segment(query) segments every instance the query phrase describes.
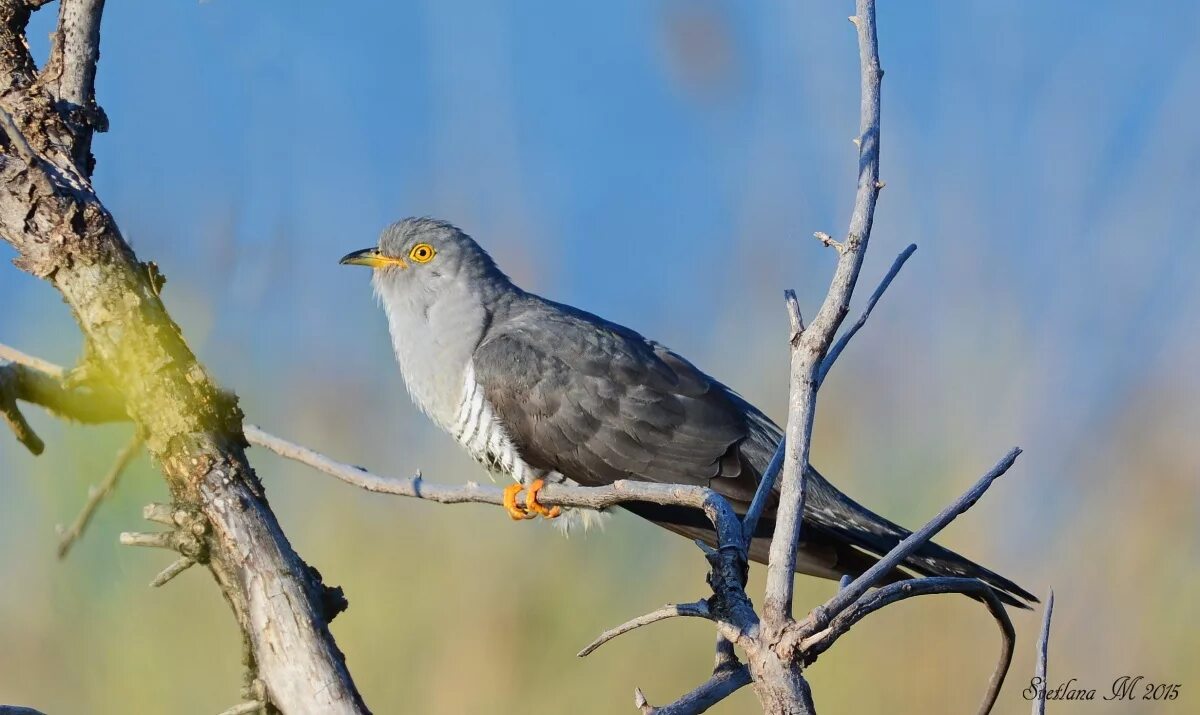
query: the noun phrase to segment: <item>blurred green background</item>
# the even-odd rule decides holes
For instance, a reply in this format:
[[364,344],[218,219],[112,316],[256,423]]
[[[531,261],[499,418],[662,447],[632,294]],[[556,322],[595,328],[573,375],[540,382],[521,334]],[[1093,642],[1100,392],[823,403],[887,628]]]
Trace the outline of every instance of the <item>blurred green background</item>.
[[[407,214],[444,216],[474,234],[521,285],[629,325],[675,348],[782,421],[787,360],[782,289],[795,286],[808,314],[824,293],[834,260],[809,234],[844,231],[854,183],[859,71],[848,2],[740,3],[729,0],[587,3],[443,1],[351,4],[128,1],[108,4],[98,86],[113,129],[96,139],[98,189],[143,260],[155,260],[169,279],[163,297],[203,361],[263,428],[380,472],[456,483],[485,476],[408,402],[364,274],[335,265],[342,253],[371,244],[382,225]],[[880,2],[879,25],[884,69],[883,192],[864,276],[864,295],[907,242],[921,247],[822,391],[813,462],[852,496],[910,527],[920,524],[1017,443],[1028,450],[1014,469],[939,539],[1040,593],[1058,593],[1050,675],[1101,691],[1122,674],[1183,685],[1176,703],[1054,703],[1051,713],[1185,713],[1200,703],[1200,439],[1198,222],[1200,13],[1195,3],[1019,3]],[[708,676],[713,630],[701,621],[672,621],[625,636],[582,661],[573,653],[604,629],[667,602],[704,596],[704,562],[691,543],[621,514],[603,532],[565,539],[544,522],[515,525],[497,508],[434,505],[365,493],[255,449],[250,454],[292,543],[352,604],[332,627],[367,702],[379,713],[630,713],[634,685],[662,704]],[[146,587],[169,555],[117,547],[118,532],[141,529],[140,506],[166,496],[159,476],[142,457],[67,560],[55,561],[55,523],[68,523],[127,437],[128,425],[82,429],[28,410],[49,449],[37,460],[0,434],[0,702],[36,706],[50,713],[215,713],[237,701],[239,637],[209,575],[194,569],[159,591]],[[821,713],[974,711],[999,646],[991,618],[967,599],[943,597],[892,607],[861,624],[808,672]],[[80,352],[79,332],[54,291],[9,266],[0,268],[0,341],[66,364]],[[1017,612],[1018,654],[998,712],[1023,712],[1039,615]],[[834,585],[801,578],[798,609],[821,602]],[[29,37],[43,56],[53,10],[41,12]],[[713,712],[754,712],[749,689]],[[754,568],[750,593],[761,595],[763,571]]]

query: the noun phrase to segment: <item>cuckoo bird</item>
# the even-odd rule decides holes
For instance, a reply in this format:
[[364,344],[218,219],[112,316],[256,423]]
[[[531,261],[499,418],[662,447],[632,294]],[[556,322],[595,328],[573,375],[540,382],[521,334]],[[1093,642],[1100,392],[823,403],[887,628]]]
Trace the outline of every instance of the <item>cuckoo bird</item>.
[[[630,329],[517,287],[473,239],[449,223],[427,218],[407,218],[384,229],[376,246],[349,254],[340,263],[372,267],[372,286],[386,313],[394,349],[408,391],[417,406],[491,472],[516,480],[505,489],[505,507],[512,518],[559,517],[559,508],[540,505],[536,495],[546,481],[601,487],[621,479],[708,486],[725,497],[740,514],[745,512],[782,437],[781,429],[745,399],[676,353]],[[860,574],[911,532],[856,503],[810,467],[796,571],[833,580]],[[982,580],[1013,606],[1037,599],[1015,583],[943,547],[930,542],[908,557],[891,581],[919,575],[972,577]],[[632,501],[622,507],[675,532],[714,543],[714,533],[701,511]],[[767,561],[775,504],[769,503],[748,552],[753,561]],[[523,504],[515,498],[524,489]]]

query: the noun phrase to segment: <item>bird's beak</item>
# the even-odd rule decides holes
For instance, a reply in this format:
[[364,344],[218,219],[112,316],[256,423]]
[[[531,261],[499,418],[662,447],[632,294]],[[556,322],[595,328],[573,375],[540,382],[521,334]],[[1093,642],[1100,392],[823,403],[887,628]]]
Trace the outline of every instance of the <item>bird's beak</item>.
[[339,263],[343,265],[360,265],[375,268],[390,266],[398,267],[403,269],[409,267],[403,259],[384,255],[379,252],[377,248],[368,248],[350,253],[341,258]]

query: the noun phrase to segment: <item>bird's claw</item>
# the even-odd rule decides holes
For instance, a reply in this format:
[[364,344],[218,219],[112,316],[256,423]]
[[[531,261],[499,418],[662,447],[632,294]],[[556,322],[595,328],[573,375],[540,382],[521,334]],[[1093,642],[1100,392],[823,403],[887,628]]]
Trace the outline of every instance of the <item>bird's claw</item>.
[[517,495],[522,489],[523,485],[519,483],[514,483],[505,487],[503,493],[503,507],[510,517],[514,520],[518,521],[528,519],[534,517],[522,505],[518,504],[516,499]]
[[550,519],[557,518],[561,512],[560,506],[553,506],[548,508],[537,501],[537,494],[545,485],[544,479],[536,479],[531,483],[526,491],[525,506],[527,511],[530,511],[540,515],[545,518]]
[[[562,513],[559,506],[547,507],[537,501],[537,493],[546,485],[543,479],[536,479],[527,487],[517,482],[504,488],[503,506],[508,515],[514,520],[523,520],[535,518],[539,515],[548,519],[556,518]],[[524,504],[518,503],[517,497],[524,488],[526,492]]]

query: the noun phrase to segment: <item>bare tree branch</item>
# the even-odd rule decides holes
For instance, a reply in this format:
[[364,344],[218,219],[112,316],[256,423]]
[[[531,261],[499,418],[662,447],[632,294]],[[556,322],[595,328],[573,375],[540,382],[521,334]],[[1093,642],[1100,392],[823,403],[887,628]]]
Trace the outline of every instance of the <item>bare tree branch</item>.
[[[503,505],[503,489],[470,481],[461,487],[426,481],[421,475],[399,479],[380,476],[359,467],[336,461],[314,450],[270,434],[253,425],[245,425],[244,433],[250,444],[263,447],[285,458],[302,463],[367,491],[403,496],[446,504],[475,503]],[[707,501],[718,495],[705,487],[656,483],[628,480],[619,480],[606,487],[578,487],[549,483],[538,492],[538,500],[545,505],[597,509],[604,509],[624,502],[635,501],[684,506],[704,509]],[[731,520],[740,524],[730,508]]]
[[[273,706],[290,714],[367,712],[328,628],[332,593],[288,543],[245,456],[236,397],[219,389],[197,360],[157,295],[162,282],[150,265],[139,261],[90,184],[91,162],[83,141],[101,121],[92,97],[101,3],[90,0],[65,0],[47,68],[39,77],[24,35],[32,6],[20,0],[0,0],[0,110],[4,117],[5,148],[0,155],[0,235],[17,250],[16,266],[53,284],[72,311],[85,338],[89,361],[120,394],[122,408],[138,427],[177,504],[202,512],[211,529],[205,537],[212,553],[208,564],[251,647],[252,658]],[[71,391],[64,382],[54,394],[26,397],[37,401]],[[83,116],[68,104],[83,107]]]
[[153,587],[161,587],[189,568],[197,563],[192,557],[186,556],[182,556],[173,562],[156,575],[150,584]]
[[670,604],[650,613],[642,615],[606,631],[582,649],[576,656],[585,657],[604,644],[618,636],[640,627],[675,617],[696,617],[712,620],[712,614],[706,601],[701,600],[696,602],[680,604]]
[[841,613],[861,597],[882,578],[902,563],[909,555],[928,542],[949,523],[976,503],[996,479],[1005,473],[1013,464],[1021,452],[1021,448],[1013,448],[990,470],[979,479],[973,486],[921,528],[903,540],[870,568],[844,588],[840,589],[830,600],[813,611],[807,623],[798,631],[804,637],[826,627],[829,619]]
[[94,166],[91,148],[93,130],[107,131],[107,119],[95,100],[94,84],[99,56],[100,26],[105,0],[60,0],[59,22],[50,58],[41,75],[59,101],[58,111],[63,114],[74,137],[72,152],[75,164],[85,176],[90,177]]
[[739,664],[733,667],[714,673],[709,680],[668,705],[658,707],[650,706],[640,688],[635,690],[635,705],[642,713],[650,715],[693,715],[706,712],[710,708],[751,682],[752,677],[748,668],[744,665]]
[[895,260],[868,301],[864,310],[854,325],[844,333],[833,346],[822,362],[817,378],[817,385],[819,389],[832,366],[857,332],[864,326],[875,306],[908,259],[917,249],[917,244],[910,244]]
[[246,701],[233,706],[221,712],[217,715],[248,715],[259,712],[264,709],[264,703],[257,701]]
[[[778,446],[767,468],[761,478],[750,506],[743,520],[743,536],[746,550],[748,550],[757,528],[757,524],[766,505],[774,493],[776,481],[787,457],[787,441],[786,436]],[[785,301],[789,317],[790,328],[789,343],[794,351],[804,330],[804,324],[798,300],[794,291],[789,289],[785,291]]]
[[808,468],[820,367],[846,314],[868,245],[879,191],[880,87],[883,74],[879,60],[874,0],[856,0],[856,15],[851,18],[857,29],[861,70],[861,91],[858,187],[846,241],[840,246],[836,270],[827,295],[814,319],[793,346],[790,383],[791,387],[786,434],[787,445],[774,538],[771,544],[764,609],[764,627],[773,634],[781,634],[791,621],[794,573],[803,512],[803,478]]
[[129,416],[123,406],[121,397],[105,385],[93,384],[84,386],[67,384],[67,373],[61,367],[0,344],[0,385],[9,384],[15,399],[44,407],[59,417],[79,422],[93,424],[128,420]]
[[37,165],[40,159],[36,152],[29,143],[24,134],[17,126],[12,116],[4,109],[0,107],[0,126],[11,147],[16,150],[17,154],[31,166]]
[[714,662],[714,674],[726,669],[741,665],[740,661],[737,656],[734,644],[722,634],[718,632],[716,640],[716,650]]
[[111,494],[128,465],[141,449],[143,443],[141,437],[136,432],[128,443],[118,452],[117,458],[104,478],[98,486],[89,488],[88,498],[83,508],[69,527],[61,531],[57,550],[58,558],[64,558],[74,543],[83,533],[101,502]]
[[719,634],[717,640],[716,658],[713,672],[709,680],[679,698],[668,706],[654,707],[649,704],[640,688],[635,689],[635,706],[643,713],[652,713],[656,715],[691,715],[705,712],[714,705],[751,682],[752,678],[749,669],[738,660],[732,642]]
[[890,604],[916,596],[951,593],[969,595],[982,601],[995,618],[1002,634],[1001,652],[979,711],[981,715],[989,714],[995,703],[1011,663],[1015,645],[1015,631],[1006,610],[994,591],[984,583],[975,579],[948,577],[932,577],[904,581],[887,585],[864,596],[849,606],[830,622],[827,628],[803,640],[798,649],[807,665],[813,663],[819,655],[827,650],[856,623],[868,615]]
[[44,450],[45,444],[29,424],[16,403],[19,391],[16,382],[16,373],[7,366],[0,366],[0,414],[20,444],[24,446],[35,456],[40,455]]
[[7,345],[0,344],[0,361],[26,366],[39,373],[43,373],[48,381],[52,380],[56,386],[66,375],[65,369],[58,365],[43,359],[25,353]]
[[104,0],[60,0],[60,12],[58,30],[54,38],[56,44],[52,52],[53,56],[43,74],[55,74],[56,94],[60,99],[78,106],[84,106],[95,102],[94,85],[99,57],[100,29]]
[[1048,685],[1047,677],[1048,673],[1048,648],[1052,615],[1054,604],[1054,591],[1050,589],[1048,594],[1043,616],[1043,620],[1037,647],[1037,659],[1035,669],[1035,680],[1040,683],[1033,702],[1032,711],[1033,715],[1044,715],[1045,709]]
[[774,491],[774,486],[783,465],[787,443],[785,439],[780,441],[772,458],[762,476],[753,499],[743,519],[743,538],[746,550],[748,550],[755,533],[757,525],[766,506]]

